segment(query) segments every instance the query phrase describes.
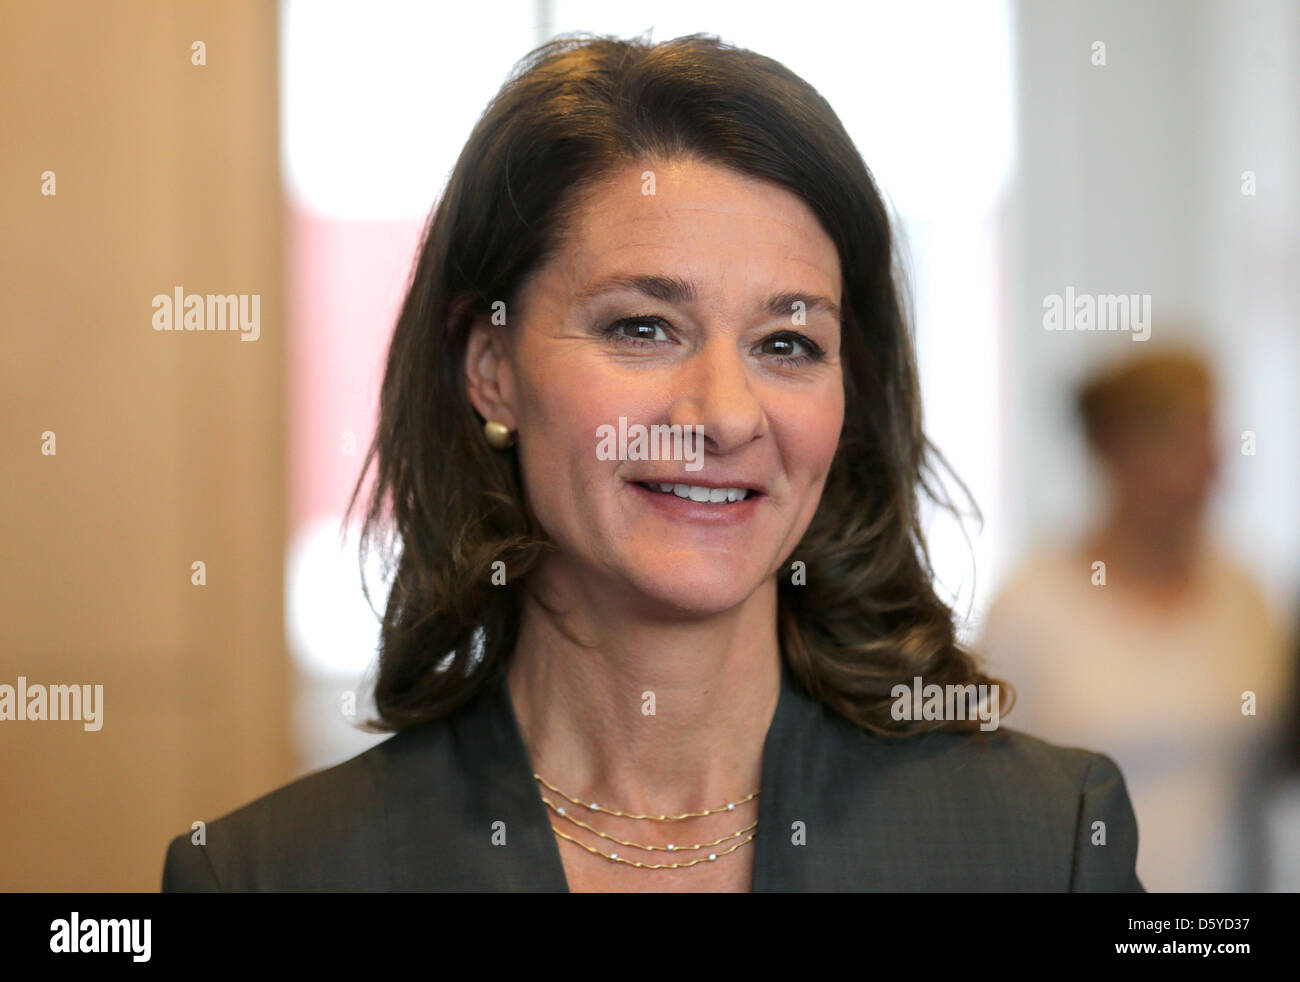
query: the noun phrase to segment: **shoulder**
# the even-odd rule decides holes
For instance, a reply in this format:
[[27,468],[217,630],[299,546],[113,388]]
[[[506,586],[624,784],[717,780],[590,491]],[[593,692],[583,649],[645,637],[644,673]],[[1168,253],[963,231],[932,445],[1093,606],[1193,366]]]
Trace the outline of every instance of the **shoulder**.
[[[1126,891],[1143,889],[1136,876],[1137,824],[1120,768],[1106,755],[1074,747],[1059,746],[1004,726],[981,734],[939,731],[907,738],[890,738],[871,735],[838,717],[830,726],[818,727],[820,747],[805,747],[825,760],[819,780],[827,787],[825,815],[844,815],[845,833],[868,843],[870,879],[894,889],[939,891],[958,890]],[[842,889],[862,889],[847,882]]]
[[346,761],[299,778],[203,826],[201,830],[176,836],[167,847],[162,886],[164,892],[298,890],[382,890],[386,840],[385,817],[402,791],[393,774],[414,754],[435,773],[445,764],[449,734],[444,720],[397,734]]
[[1119,766],[1105,754],[1054,744],[1014,729],[1001,728],[989,734],[934,733],[916,742],[915,746],[882,754],[886,761],[894,757],[899,795],[921,802],[938,800],[953,816],[960,816],[949,846],[954,857],[973,848],[985,850],[988,865],[983,874],[991,888],[1091,891],[1141,891],[1136,874],[1138,835],[1136,819]]
[[1058,745],[1012,728],[1002,727],[989,733],[969,734],[943,731],[900,742],[891,747],[877,743],[874,755],[879,767],[902,783],[917,784],[941,779],[973,805],[993,805],[1000,819],[1015,813],[1059,813],[1063,824],[1070,824],[1085,800],[1107,789],[1127,797],[1123,777],[1117,764],[1108,755],[1080,748]]
[[1215,539],[1209,539],[1203,548],[1202,554],[1203,570],[1210,589],[1224,597],[1231,605],[1234,613],[1257,624],[1264,633],[1283,633],[1290,628],[1288,615],[1282,610],[1276,598],[1269,595],[1261,578],[1239,558],[1235,552]]
[[995,803],[1000,811],[1075,807],[1088,790],[1112,782],[1124,783],[1118,767],[1107,755],[1075,747],[1061,746],[1002,725],[988,732],[967,733],[939,731],[908,738],[889,738],[864,735],[854,756],[863,758],[877,778],[904,787],[942,787],[967,799],[969,804]]
[[1024,634],[1035,639],[1044,635],[1052,636],[1064,609],[1088,604],[1093,598],[1090,584],[1091,568],[1078,543],[1068,541],[1043,547],[1027,556],[1004,577],[979,618],[982,646],[993,648],[999,657],[1025,639]]
[[1004,602],[1024,596],[1034,596],[1046,590],[1059,589],[1062,583],[1074,581],[1081,576],[1086,580],[1089,570],[1089,566],[1081,544],[1073,538],[1043,545],[1023,556],[1017,564],[1004,577],[998,590],[996,600]]
[[803,753],[813,753],[858,771],[869,771],[877,782],[923,785],[942,779],[947,787],[968,788],[972,792],[983,786],[996,787],[1001,801],[1019,796],[1039,801],[1075,799],[1092,775],[1119,773],[1116,764],[1105,755],[1076,747],[1058,745],[1003,724],[1000,714],[991,711],[982,724],[991,728],[972,731],[936,730],[907,737],[883,736],[870,733],[823,705],[806,698],[802,730]]

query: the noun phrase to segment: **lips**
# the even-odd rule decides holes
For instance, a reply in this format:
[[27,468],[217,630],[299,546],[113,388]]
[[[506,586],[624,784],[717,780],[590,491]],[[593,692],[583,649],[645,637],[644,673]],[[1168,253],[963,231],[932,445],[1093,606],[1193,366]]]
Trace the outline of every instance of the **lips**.
[[682,483],[652,482],[633,482],[646,489],[664,494],[670,494],[699,503],[716,504],[732,504],[745,499],[756,493],[749,488],[736,486],[722,486],[690,485]]
[[676,522],[684,522],[698,529],[730,530],[728,534],[737,534],[762,512],[767,501],[766,489],[762,485],[736,475],[687,475],[679,473],[636,474],[634,479],[625,479],[625,486],[650,509],[651,513]]

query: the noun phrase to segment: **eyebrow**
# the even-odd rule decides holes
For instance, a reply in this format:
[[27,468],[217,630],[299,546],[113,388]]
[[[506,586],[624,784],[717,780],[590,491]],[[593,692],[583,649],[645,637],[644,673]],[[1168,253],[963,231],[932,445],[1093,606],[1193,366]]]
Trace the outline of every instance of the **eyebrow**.
[[[631,290],[665,303],[683,303],[696,300],[698,293],[693,283],[674,276],[651,275],[615,274],[600,280],[581,291],[577,296],[577,300],[586,300],[598,295],[619,290]],[[832,300],[822,295],[793,291],[786,291],[772,295],[761,305],[762,309],[774,316],[788,315],[796,302],[802,302],[806,311],[823,310],[840,318],[840,307]]]

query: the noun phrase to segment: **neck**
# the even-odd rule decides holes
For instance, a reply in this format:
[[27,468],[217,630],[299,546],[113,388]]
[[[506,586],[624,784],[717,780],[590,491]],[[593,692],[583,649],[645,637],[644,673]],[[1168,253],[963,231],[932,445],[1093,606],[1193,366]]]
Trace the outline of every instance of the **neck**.
[[1153,596],[1180,595],[1193,581],[1200,542],[1200,527],[1195,523],[1154,521],[1150,516],[1116,510],[1092,538],[1092,550],[1098,558],[1105,558],[1123,580],[1132,583],[1139,591]]
[[735,609],[708,618],[676,619],[632,613],[609,602],[565,602],[562,619],[529,596],[525,600],[519,635],[507,674],[509,692],[533,766],[543,778],[572,795],[625,811],[652,814],[697,811],[740,799],[760,787],[763,747],[780,692],[780,653],[777,630],[775,580],[769,581]]

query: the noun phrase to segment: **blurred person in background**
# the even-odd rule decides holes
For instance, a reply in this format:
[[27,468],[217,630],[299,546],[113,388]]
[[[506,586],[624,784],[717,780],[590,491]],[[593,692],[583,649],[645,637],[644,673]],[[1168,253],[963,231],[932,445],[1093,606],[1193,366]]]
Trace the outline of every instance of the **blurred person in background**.
[[1090,449],[1105,473],[1111,491],[1108,509],[1081,537],[1041,548],[1011,576],[989,610],[981,644],[994,669],[1020,693],[1011,725],[1054,742],[1092,747],[1114,757],[1126,777],[1140,826],[1138,873],[1147,890],[1156,891],[1232,891],[1262,888],[1264,863],[1259,826],[1264,783],[1284,721],[1289,673],[1286,634],[1255,581],[1206,530],[1206,505],[1218,472],[1215,432],[1215,380],[1205,357],[1189,348],[1153,349],[1098,371],[1078,388],[1076,405]]

